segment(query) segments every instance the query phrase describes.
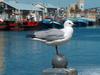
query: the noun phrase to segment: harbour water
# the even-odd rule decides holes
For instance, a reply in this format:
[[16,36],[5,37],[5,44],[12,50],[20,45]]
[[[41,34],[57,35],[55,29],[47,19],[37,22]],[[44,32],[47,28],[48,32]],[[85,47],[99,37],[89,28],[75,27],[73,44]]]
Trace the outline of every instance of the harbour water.
[[[36,41],[32,41],[31,39],[27,38],[26,37],[27,34],[32,33],[31,31],[11,32],[6,32],[2,31],[4,32],[0,32],[0,75],[42,75],[42,71],[45,69],[50,68],[52,67],[51,62],[52,59],[55,54],[55,48],[51,46],[49,46],[43,43]],[[68,61],[69,61],[69,67],[72,67],[77,69],[78,71],[78,75],[100,75],[100,28],[74,28],[75,31],[73,37],[69,42],[64,44],[60,46],[59,47],[59,51],[66,56]]]

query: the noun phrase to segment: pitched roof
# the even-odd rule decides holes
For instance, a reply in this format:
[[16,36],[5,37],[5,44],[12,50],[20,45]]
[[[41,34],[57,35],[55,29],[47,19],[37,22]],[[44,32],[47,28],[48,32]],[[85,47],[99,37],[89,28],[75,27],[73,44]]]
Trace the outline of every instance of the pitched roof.
[[32,4],[21,3],[13,1],[4,1],[4,3],[8,4],[10,6],[15,8],[19,10],[32,10],[41,11],[41,9],[35,7],[34,8]]
[[41,8],[47,7],[45,8],[59,8],[51,4],[47,3],[37,3],[33,5],[36,7]]

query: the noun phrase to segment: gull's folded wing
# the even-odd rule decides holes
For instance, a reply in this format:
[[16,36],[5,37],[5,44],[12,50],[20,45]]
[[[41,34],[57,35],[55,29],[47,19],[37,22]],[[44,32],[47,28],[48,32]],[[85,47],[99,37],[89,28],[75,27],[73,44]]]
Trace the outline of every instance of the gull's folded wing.
[[44,39],[50,41],[48,40],[52,41],[51,40],[63,39],[64,37],[64,32],[60,31],[62,30],[56,29],[48,29],[50,30],[39,31],[34,33],[34,34],[37,38]]

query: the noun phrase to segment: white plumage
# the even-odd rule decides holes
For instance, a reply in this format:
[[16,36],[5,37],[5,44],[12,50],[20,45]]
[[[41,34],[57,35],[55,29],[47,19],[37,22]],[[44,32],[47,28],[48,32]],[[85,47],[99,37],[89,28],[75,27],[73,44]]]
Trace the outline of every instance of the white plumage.
[[56,50],[58,55],[58,51],[57,47],[58,45],[68,41],[72,36],[73,32],[73,30],[72,26],[74,25],[72,21],[68,20],[66,22],[65,20],[64,27],[65,28],[59,29],[53,29],[55,28],[51,29],[42,31],[38,31],[34,32],[33,36],[34,35],[35,36],[31,38],[34,40],[35,40],[43,42],[49,45],[50,45],[56,46]]

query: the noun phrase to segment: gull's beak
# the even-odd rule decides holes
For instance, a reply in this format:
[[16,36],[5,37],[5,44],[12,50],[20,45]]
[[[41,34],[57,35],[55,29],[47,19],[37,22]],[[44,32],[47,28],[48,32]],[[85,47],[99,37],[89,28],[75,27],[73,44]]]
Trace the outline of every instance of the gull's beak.
[[73,27],[75,25],[73,22]]
[[74,24],[73,22],[72,26],[76,25]]

